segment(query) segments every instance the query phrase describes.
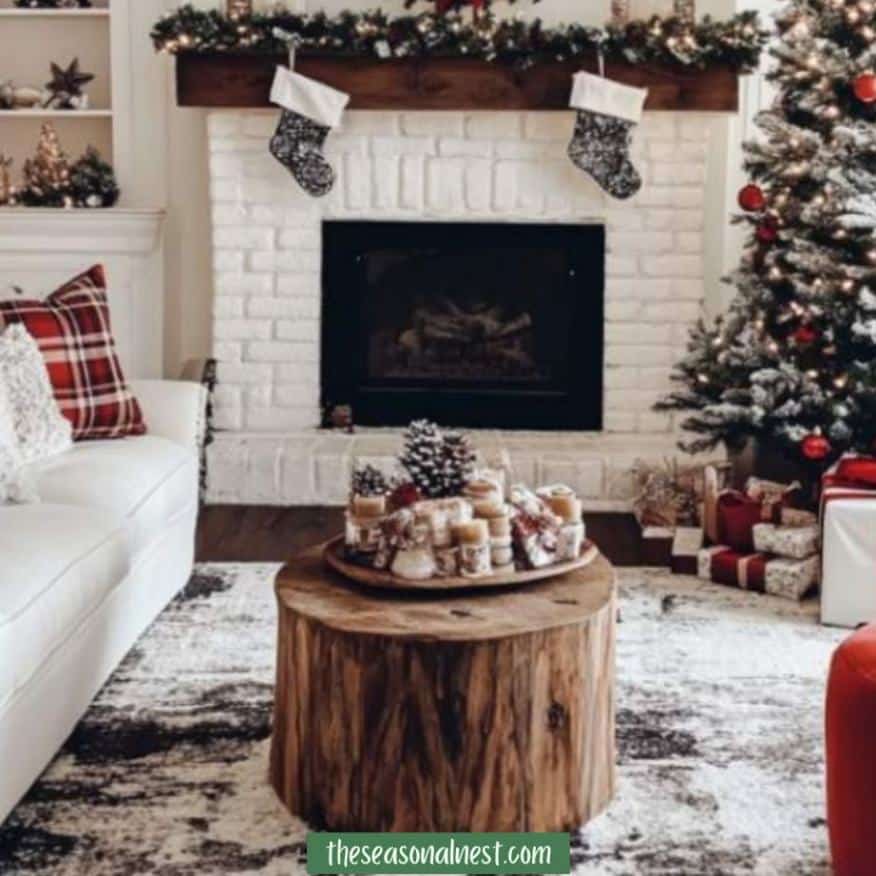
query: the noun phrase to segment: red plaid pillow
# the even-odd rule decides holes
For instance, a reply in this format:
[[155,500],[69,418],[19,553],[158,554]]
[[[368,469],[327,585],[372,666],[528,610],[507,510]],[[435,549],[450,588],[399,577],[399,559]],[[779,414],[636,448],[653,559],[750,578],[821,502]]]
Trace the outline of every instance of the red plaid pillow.
[[115,438],[144,434],[146,428],[139,405],[126,383],[116,353],[110,322],[104,268],[97,265],[63,286],[45,300],[0,300],[0,330],[7,324],[22,323],[38,344],[47,367],[56,400],[64,416],[72,423],[74,440]]

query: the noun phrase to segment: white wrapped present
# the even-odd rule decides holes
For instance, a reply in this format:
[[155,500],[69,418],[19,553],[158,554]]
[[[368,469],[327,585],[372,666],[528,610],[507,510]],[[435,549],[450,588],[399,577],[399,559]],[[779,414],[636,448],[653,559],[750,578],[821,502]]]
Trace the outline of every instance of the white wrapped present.
[[764,523],[753,526],[753,539],[756,552],[772,554],[789,559],[805,559],[814,555],[818,552],[819,531],[817,526],[794,527],[780,526],[769,523]]
[[876,487],[873,483],[873,471],[876,461],[861,457],[844,457],[822,479],[821,513],[823,558],[821,618],[823,624],[853,628],[876,619]]

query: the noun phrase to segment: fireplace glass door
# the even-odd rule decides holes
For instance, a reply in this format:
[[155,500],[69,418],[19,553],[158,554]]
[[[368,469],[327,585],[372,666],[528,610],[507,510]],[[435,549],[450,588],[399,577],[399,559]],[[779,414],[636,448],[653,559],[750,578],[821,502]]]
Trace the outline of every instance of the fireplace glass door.
[[339,405],[351,405],[354,422],[365,425],[400,425],[418,417],[430,417],[446,425],[530,429],[600,429],[602,416],[604,231],[602,226],[444,223],[326,222],[323,227],[323,307],[322,394],[327,412]]

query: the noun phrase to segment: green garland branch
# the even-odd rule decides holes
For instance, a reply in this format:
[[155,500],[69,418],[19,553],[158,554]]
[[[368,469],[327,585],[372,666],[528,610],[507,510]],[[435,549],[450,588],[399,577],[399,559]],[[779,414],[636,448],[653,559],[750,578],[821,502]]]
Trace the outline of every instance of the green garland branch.
[[756,11],[743,12],[724,22],[705,17],[693,26],[675,17],[635,21],[622,27],[608,26],[601,28],[573,24],[545,27],[541,20],[499,19],[488,8],[467,19],[455,11],[442,15],[428,13],[390,17],[380,10],[358,13],[347,11],[331,18],[322,12],[308,15],[279,10],[244,18],[231,18],[219,12],[199,10],[188,4],[162,17],[150,33],[156,50],[167,52],[245,52],[284,55],[287,46],[274,35],[275,28],[300,37],[302,49],[313,53],[373,57],[380,59],[412,57],[467,57],[506,62],[524,70],[539,62],[589,58],[598,50],[608,59],[637,64],[658,63],[700,68],[723,64],[743,73],[756,67],[768,34],[760,28]]

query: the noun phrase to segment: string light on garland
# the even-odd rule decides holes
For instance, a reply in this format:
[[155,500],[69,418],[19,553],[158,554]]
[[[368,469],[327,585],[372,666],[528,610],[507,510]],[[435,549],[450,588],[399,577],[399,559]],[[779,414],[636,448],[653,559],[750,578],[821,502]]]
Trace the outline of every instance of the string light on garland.
[[278,7],[269,12],[233,18],[216,10],[201,10],[189,3],[159,18],[150,35],[156,50],[170,53],[245,51],[285,56],[287,46],[273,34],[275,28],[299,36],[301,51],[373,57],[381,59],[437,55],[444,57],[465,56],[511,63],[523,70],[540,61],[592,59],[598,49],[608,58],[622,59],[631,64],[664,63],[700,68],[721,64],[741,73],[756,68],[768,34],[759,25],[757,13],[748,10],[722,22],[706,17],[693,24],[675,17],[630,21],[622,26],[613,21],[605,29],[575,23],[546,28],[540,19],[498,18],[486,3],[471,21],[464,20],[455,9],[444,14],[426,13],[390,16],[378,9],[364,12],[344,11],[332,17],[323,12],[301,14]]

